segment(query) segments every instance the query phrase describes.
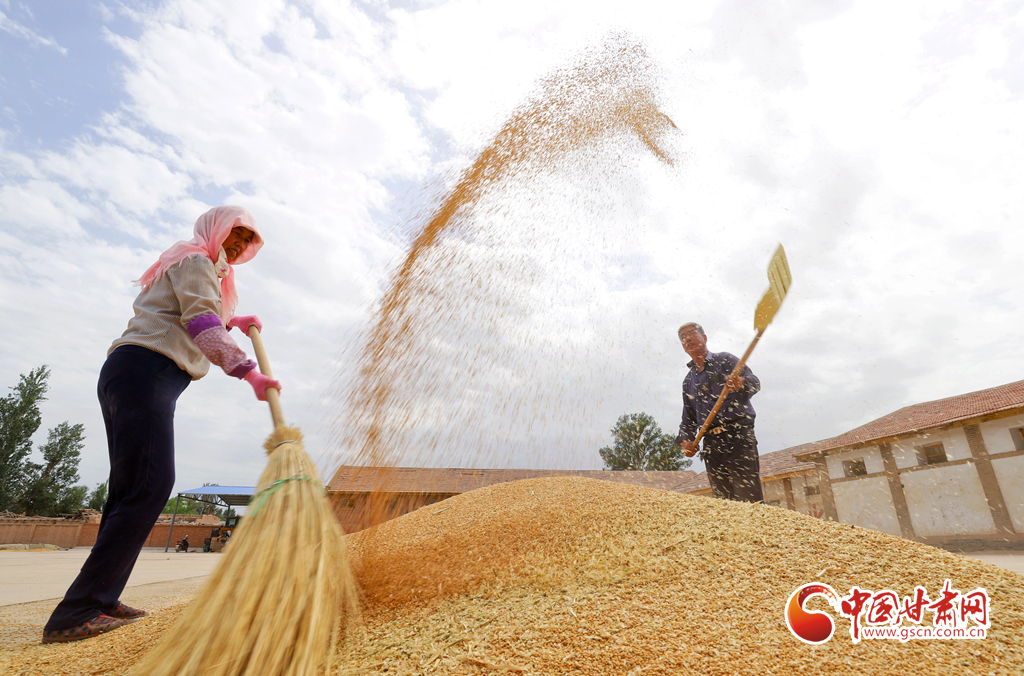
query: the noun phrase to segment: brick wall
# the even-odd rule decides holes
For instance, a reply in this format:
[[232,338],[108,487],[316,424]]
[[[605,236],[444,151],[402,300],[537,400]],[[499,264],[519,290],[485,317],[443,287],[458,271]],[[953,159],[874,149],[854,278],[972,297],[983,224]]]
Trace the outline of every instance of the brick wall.
[[44,519],[46,520],[20,521],[0,523],[0,544],[51,544],[62,547],[69,548],[76,546],[79,536],[80,530],[87,525],[80,521],[70,521],[62,519]]
[[[216,526],[204,525],[180,524],[174,523],[172,546],[187,534],[189,536],[190,546],[202,547],[204,539],[210,536],[212,530]],[[149,547],[164,547],[167,543],[168,534],[171,524],[158,524],[154,526],[144,546]],[[91,546],[95,544],[99,524],[85,524],[77,542],[78,546]]]
[[[50,544],[67,548],[78,546],[91,546],[95,544],[99,524],[94,524],[58,519],[26,522],[0,523],[0,544],[32,544],[37,543]],[[210,537],[213,525],[189,525],[175,523],[173,533],[172,546],[187,534],[192,546],[202,547],[204,538]],[[170,524],[158,524],[153,527],[144,547],[162,547],[166,546]]]
[[[339,493],[331,493],[332,508],[345,533],[351,533],[366,529],[424,507],[434,505],[455,494],[413,494],[380,492],[371,494],[361,493]],[[439,505],[437,509],[443,509],[444,505]]]

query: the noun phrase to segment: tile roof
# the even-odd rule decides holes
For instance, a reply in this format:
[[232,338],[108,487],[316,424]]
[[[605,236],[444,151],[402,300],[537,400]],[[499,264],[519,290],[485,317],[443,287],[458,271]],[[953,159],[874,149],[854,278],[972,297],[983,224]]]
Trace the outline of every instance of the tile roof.
[[807,443],[766,454],[760,455],[760,473],[763,480],[770,480],[774,477],[815,470],[815,464],[795,459],[797,455],[811,450],[815,443]]
[[700,486],[701,481],[697,474],[691,471],[670,471],[654,472],[632,471],[502,469],[416,468],[379,468],[352,466],[342,466],[335,474],[327,488],[334,492],[363,492],[380,491],[387,492],[456,494],[499,483],[540,477],[573,476],[618,482],[664,490],[680,492],[690,492],[692,486]]
[[837,449],[869,445],[883,441],[918,435],[925,431],[954,426],[992,415],[1004,414],[1009,415],[1024,410],[1024,380],[956,396],[908,406],[838,436],[804,445],[808,448],[800,452],[800,458],[805,459]]

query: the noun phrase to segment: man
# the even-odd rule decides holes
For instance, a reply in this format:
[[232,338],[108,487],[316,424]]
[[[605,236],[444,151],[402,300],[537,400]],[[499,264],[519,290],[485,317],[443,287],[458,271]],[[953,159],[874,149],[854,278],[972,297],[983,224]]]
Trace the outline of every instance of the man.
[[755,503],[764,501],[759,473],[759,462],[754,427],[755,413],[749,399],[760,390],[759,380],[746,365],[736,378],[731,375],[740,359],[728,352],[710,353],[707,349],[707,338],[700,324],[691,322],[682,325],[677,332],[682,346],[692,360],[688,364],[689,371],[683,383],[683,413],[676,444],[683,447],[688,458],[698,452],[693,440],[713,408],[724,386],[729,393],[704,437],[701,453],[715,497]]

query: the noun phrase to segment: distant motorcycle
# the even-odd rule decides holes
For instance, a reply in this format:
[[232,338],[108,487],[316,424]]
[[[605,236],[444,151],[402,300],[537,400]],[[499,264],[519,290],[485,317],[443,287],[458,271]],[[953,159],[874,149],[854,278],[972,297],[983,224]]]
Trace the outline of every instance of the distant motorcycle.
[[188,534],[176,544],[175,551],[178,552],[185,552],[187,553],[189,545],[188,538]]

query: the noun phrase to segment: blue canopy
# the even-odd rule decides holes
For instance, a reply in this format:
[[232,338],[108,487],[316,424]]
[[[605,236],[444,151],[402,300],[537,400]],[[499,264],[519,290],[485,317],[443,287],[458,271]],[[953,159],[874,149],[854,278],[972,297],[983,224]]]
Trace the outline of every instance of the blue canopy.
[[216,496],[224,505],[235,507],[248,505],[251,497],[256,491],[255,487],[249,486],[218,486],[210,485],[187,490],[179,491],[178,496],[195,500],[208,501],[199,496]]

